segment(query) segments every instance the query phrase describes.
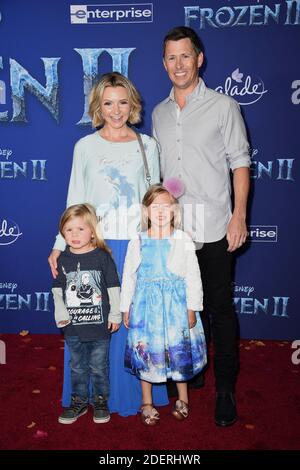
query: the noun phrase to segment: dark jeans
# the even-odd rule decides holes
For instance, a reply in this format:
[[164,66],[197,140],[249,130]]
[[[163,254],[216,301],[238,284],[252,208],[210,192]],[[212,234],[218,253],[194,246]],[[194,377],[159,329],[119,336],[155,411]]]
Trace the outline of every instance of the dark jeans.
[[71,375],[72,395],[76,395],[82,400],[88,402],[89,398],[89,385],[91,380],[92,392],[93,397],[101,395],[108,400],[109,392],[108,363],[109,339],[105,340],[100,340],[88,342],[82,342],[78,336],[70,336],[66,335],[65,339],[69,347],[71,360],[70,361]]
[[237,339],[238,327],[237,318],[233,307],[231,287],[231,269],[232,255],[227,250],[228,244],[225,236],[222,240],[210,243],[204,243],[203,248],[196,251],[201,273],[204,296],[204,310],[201,316],[205,335],[208,345],[210,337],[210,325],[211,325],[214,348],[215,353],[214,358],[214,367],[217,391],[234,391],[234,388],[239,364]]

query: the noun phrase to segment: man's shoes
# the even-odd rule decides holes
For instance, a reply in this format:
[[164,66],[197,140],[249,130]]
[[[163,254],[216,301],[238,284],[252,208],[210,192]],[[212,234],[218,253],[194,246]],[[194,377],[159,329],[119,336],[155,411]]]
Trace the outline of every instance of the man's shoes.
[[94,414],[93,421],[98,424],[105,423],[107,423],[110,419],[110,413],[108,408],[107,401],[103,396],[100,395],[95,397],[94,402]]
[[231,392],[217,392],[216,395],[215,421],[215,425],[226,427],[234,424],[237,420],[236,402],[235,401],[234,394]]
[[64,424],[71,424],[75,422],[80,417],[87,413],[88,409],[88,405],[87,402],[83,401],[77,396],[72,396],[71,402],[71,406],[65,409],[58,419],[59,423]]
[[192,379],[188,381],[188,388],[197,389],[204,387],[205,383],[204,374],[205,373],[201,372],[198,374]]

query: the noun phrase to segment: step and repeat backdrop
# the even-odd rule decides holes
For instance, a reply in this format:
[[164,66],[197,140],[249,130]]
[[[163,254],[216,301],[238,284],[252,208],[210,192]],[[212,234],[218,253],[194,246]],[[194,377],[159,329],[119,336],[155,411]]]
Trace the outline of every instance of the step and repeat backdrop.
[[59,217],[65,207],[74,143],[92,130],[87,112],[87,98],[92,85],[99,75],[114,70],[122,72],[134,82],[143,97],[144,116],[140,131],[151,134],[151,113],[154,106],[169,94],[170,83],[162,64],[162,43],[165,33],[174,26],[186,25],[195,29],[205,44],[206,64],[203,77],[208,86],[239,101],[247,127],[251,148],[251,192],[249,208],[249,239],[246,248],[236,256],[233,296],[243,338],[296,339],[300,331],[299,300],[299,158],[300,74],[299,50],[300,36],[300,0],[273,1],[253,0],[156,0],[146,3],[107,0],[92,4],[78,4],[63,0],[1,0],[0,5],[0,173],[1,183],[0,238],[0,331],[8,334],[28,330],[32,333],[56,333],[51,295],[51,278],[47,260],[57,232]]

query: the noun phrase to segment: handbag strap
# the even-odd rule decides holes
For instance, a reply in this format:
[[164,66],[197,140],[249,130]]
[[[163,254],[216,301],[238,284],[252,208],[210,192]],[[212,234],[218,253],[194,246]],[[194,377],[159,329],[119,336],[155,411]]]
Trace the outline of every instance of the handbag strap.
[[140,148],[142,154],[145,172],[147,182],[149,187],[150,187],[151,183],[151,176],[149,170],[147,159],[144,146],[140,133],[139,133],[136,131],[135,131]]

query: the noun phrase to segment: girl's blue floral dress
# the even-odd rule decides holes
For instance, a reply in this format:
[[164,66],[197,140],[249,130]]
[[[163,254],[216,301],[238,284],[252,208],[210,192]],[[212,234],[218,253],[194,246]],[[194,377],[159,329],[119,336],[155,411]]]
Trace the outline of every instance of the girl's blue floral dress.
[[170,248],[170,239],[152,239],[145,232],[141,236],[141,263],[138,269],[136,287],[129,318],[129,330],[125,352],[125,368],[143,380],[153,383],[165,382],[169,377],[175,381],[185,381],[190,379],[201,371],[206,363],[206,348],[204,334],[199,312],[196,313],[197,323],[194,328],[189,329],[187,308],[185,279],[171,272],[167,267],[167,259]]

